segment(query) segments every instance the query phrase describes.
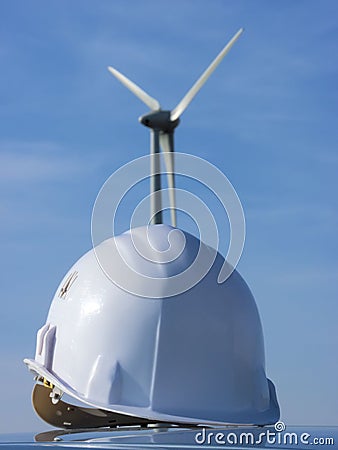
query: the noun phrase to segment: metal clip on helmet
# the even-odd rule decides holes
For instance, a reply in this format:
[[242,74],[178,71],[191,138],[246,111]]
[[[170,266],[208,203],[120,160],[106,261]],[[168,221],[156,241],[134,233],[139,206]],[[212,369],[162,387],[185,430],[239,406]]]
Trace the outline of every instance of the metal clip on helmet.
[[[274,385],[265,375],[264,347],[261,323],[254,299],[246,283],[236,270],[223,284],[217,284],[218,272],[225,259],[218,253],[208,273],[194,286],[178,295],[166,298],[166,292],[149,298],[130,293],[113,283],[99,265],[94,248],[80,258],[67,274],[57,290],[51,305],[46,324],[38,331],[35,359],[26,359],[25,363],[39,378],[50,382],[50,401],[46,400],[46,389],[36,388],[33,400],[38,413],[51,424],[66,427],[81,427],[81,421],[66,419],[57,403],[63,393],[100,410],[106,418],[98,422],[83,419],[83,426],[110,426],[114,421],[114,412],[125,423],[163,422],[213,425],[226,423],[263,425],[275,423],[280,416]],[[166,277],[169,287],[171,282],[170,278],[188,267],[195,258],[200,247],[208,252],[208,247],[189,234],[165,225],[154,225],[133,230],[138,239],[154,258],[145,258],[135,249],[130,231],[103,242],[96,248],[112,255],[112,264],[117,257],[113,250],[117,242],[124,259],[152,277]],[[170,233],[182,233],[186,241],[184,249],[176,259],[164,263],[154,254],[163,250],[163,243],[171,242],[170,251],[175,252],[175,240],[171,239]],[[55,412],[48,414],[48,408]],[[94,410],[92,417],[98,417]]]

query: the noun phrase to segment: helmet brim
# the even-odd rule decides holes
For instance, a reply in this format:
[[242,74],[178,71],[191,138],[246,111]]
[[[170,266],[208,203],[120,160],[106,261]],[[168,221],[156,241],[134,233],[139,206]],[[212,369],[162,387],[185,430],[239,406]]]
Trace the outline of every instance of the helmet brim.
[[188,417],[164,414],[149,408],[128,406],[124,405],[111,405],[94,403],[77,392],[70,386],[66,384],[53,373],[35,360],[25,358],[24,362],[27,366],[29,370],[46,379],[62,391],[62,392],[79,401],[94,408],[144,419],[151,421],[197,425],[221,426],[228,425],[237,425],[241,426],[256,425],[267,425],[275,423],[279,416],[279,409],[274,386],[272,382],[268,379],[270,394],[270,407],[268,411],[264,411],[264,414],[254,423],[241,423],[226,421],[226,422],[209,420],[204,418]]

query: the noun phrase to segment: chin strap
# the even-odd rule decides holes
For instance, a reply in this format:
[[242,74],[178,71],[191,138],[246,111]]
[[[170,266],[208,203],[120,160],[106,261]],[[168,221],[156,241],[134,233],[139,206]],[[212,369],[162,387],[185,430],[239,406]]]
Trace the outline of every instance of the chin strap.
[[123,414],[92,408],[82,407],[66,403],[61,399],[62,391],[56,392],[54,386],[46,383],[44,385],[38,384],[35,385],[32,393],[32,401],[34,409],[40,418],[49,424],[55,427],[67,429],[87,429],[105,427],[113,428],[119,426],[131,426],[135,425],[144,426],[158,422],[142,418],[130,416]]

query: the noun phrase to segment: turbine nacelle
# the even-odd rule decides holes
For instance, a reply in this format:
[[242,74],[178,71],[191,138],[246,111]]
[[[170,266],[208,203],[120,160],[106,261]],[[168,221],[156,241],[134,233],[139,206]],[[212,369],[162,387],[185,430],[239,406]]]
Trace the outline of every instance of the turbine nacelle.
[[167,133],[173,132],[173,131],[178,125],[181,119],[171,120],[171,111],[167,110],[160,110],[158,111],[153,111],[144,115],[139,118],[139,122],[145,126],[154,130],[158,130]]

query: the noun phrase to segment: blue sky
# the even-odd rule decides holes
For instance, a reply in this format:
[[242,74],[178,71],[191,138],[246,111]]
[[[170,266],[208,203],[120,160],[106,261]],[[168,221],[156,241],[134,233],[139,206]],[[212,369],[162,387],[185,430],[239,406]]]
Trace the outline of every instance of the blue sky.
[[[0,170],[2,262],[2,313],[0,317],[1,387],[2,414],[0,432],[41,430],[48,428],[35,417],[30,405],[30,393],[33,383],[22,362],[22,358],[34,355],[36,330],[44,323],[52,296],[65,272],[91,246],[90,225],[91,211],[98,191],[109,175],[125,163],[148,152],[148,133],[136,120],[147,109],[109,74],[106,67],[111,64],[138,83],[166,107],[172,108],[235,32],[243,25],[244,34],[184,114],[176,136],[176,149],[205,158],[222,170],[229,178],[241,199],[246,216],[247,232],[245,248],[238,268],[250,286],[257,302],[264,328],[268,376],[275,382],[285,424],[336,425],[338,420],[337,242],[338,96],[338,6],[336,1],[191,1],[144,1],[78,1],[4,0],[0,6],[0,59],[1,63],[0,112]],[[122,214],[119,232],[123,232],[130,217]],[[218,223],[225,219],[213,208]]]

